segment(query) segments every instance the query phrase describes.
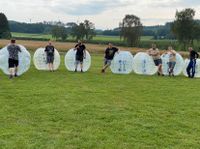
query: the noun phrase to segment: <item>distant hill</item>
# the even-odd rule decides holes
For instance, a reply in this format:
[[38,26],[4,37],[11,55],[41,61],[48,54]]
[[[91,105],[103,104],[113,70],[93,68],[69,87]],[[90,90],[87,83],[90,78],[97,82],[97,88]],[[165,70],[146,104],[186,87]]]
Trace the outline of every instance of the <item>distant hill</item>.
[[[67,26],[68,23],[56,22],[50,22],[32,23],[24,23],[13,21],[9,21],[9,24],[11,32],[27,33],[46,34],[50,33],[52,29],[55,25],[58,25]],[[155,40],[156,39],[174,39],[174,37],[172,33],[171,32],[171,26],[172,22],[169,22],[164,25],[146,26],[143,27],[143,31],[142,36],[153,36]],[[96,29],[96,33],[97,35],[114,36],[120,36],[120,29],[118,28],[116,28],[112,30],[104,30]],[[196,20],[199,24],[200,24],[200,20]]]
[[39,23],[24,23],[13,21],[9,21],[9,25],[11,32],[27,33],[35,33],[39,34],[48,33],[52,30],[53,25],[49,24]]

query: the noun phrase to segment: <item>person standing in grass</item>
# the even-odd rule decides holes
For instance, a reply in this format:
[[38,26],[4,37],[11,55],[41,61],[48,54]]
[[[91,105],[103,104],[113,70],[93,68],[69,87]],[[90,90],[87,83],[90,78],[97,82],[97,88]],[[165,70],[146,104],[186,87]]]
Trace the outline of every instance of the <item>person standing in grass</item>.
[[86,47],[83,43],[83,42],[79,40],[74,49],[75,51],[76,49],[76,55],[75,60],[76,58],[75,67],[75,72],[77,72],[78,66],[80,63],[81,72],[83,72],[83,61],[86,57]]
[[105,50],[104,65],[101,72],[104,73],[105,73],[105,70],[111,65],[111,61],[112,61],[116,52],[119,52],[119,49],[115,47],[112,47],[114,46],[110,43],[109,42],[107,49]]
[[54,54],[55,50],[54,46],[53,46],[51,41],[50,40],[48,44],[45,48],[46,55],[47,57],[47,62],[50,73],[51,72],[55,71],[54,70],[53,61],[54,63]]
[[155,64],[158,68],[158,75],[161,76],[159,75],[164,76],[163,74],[162,67],[162,62],[159,49],[157,48],[155,44],[152,44],[152,48],[147,51],[147,53],[151,56],[152,56],[153,59]]
[[174,48],[170,47],[172,46],[168,47],[168,49],[166,53],[167,54],[169,54],[169,60],[168,67],[169,69],[168,68],[169,76],[174,76],[174,70],[176,63],[176,51],[172,49]]
[[192,47],[189,47],[188,49],[190,54],[189,58],[190,56],[190,61],[186,70],[187,70],[188,77],[190,78],[194,78],[195,74],[196,60],[199,56],[199,55],[195,50],[194,51]]
[[9,78],[12,79],[13,77],[17,77],[18,68],[19,62],[19,57],[18,55],[20,51],[21,53],[21,50],[19,46],[17,45],[16,44],[16,40],[12,39],[10,45],[9,44],[7,48],[9,55],[8,63],[9,67],[9,71],[10,75]]

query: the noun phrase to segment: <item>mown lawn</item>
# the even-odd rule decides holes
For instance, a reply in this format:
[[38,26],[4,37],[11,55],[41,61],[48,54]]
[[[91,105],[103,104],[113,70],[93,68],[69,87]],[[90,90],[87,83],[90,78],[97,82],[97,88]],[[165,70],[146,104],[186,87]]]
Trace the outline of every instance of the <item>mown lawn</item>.
[[31,38],[42,39],[52,39],[52,36],[49,34],[37,34],[23,33],[12,32],[12,36],[15,37]]
[[[15,37],[31,38],[42,39],[52,39],[52,36],[49,34],[36,34],[22,33],[12,32],[12,36]],[[98,35],[94,37],[93,40],[96,41],[102,41],[111,42],[115,42],[113,41],[119,42],[121,41],[119,36],[108,36],[102,35]],[[147,41],[152,40],[153,37],[151,36],[142,36],[141,39],[142,40],[146,41],[147,39]],[[72,40],[74,39],[70,36],[69,38],[68,36],[68,40]]]
[[63,62],[59,70],[54,73],[44,72],[38,71],[32,66],[29,72],[19,78],[12,80],[8,80],[8,77],[0,73],[0,148],[5,149],[69,149],[73,148],[100,149],[118,149],[126,148],[135,149],[142,148],[154,149],[158,148],[177,149],[198,149],[200,145],[200,80],[196,79],[192,80],[181,76],[173,78],[152,76],[139,76],[134,74],[126,75],[113,75],[110,71],[104,75],[100,73],[102,62],[102,56],[93,55],[93,63],[89,72],[83,74],[70,72],[65,69]]

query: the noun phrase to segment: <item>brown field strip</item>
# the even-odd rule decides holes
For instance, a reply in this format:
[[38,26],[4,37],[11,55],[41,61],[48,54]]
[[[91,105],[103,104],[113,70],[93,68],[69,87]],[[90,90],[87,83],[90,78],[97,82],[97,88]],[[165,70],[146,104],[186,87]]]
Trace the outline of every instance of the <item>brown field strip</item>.
[[[17,44],[20,44],[26,47],[29,51],[34,52],[37,48],[44,47],[49,43],[46,41],[35,41],[23,40],[19,40],[18,39]],[[88,44],[86,43],[87,50],[91,53],[96,54],[103,54],[107,46],[106,45],[96,44]],[[53,44],[58,51],[61,52],[66,52],[70,49],[74,47],[76,43],[68,42],[53,42]],[[125,51],[129,51],[134,54],[138,53],[139,52],[143,52],[147,50],[147,49],[136,48],[130,47],[118,47],[120,50]],[[8,40],[0,40],[0,48],[1,48],[7,45],[10,41]],[[188,52],[179,52],[183,57],[187,57],[188,56]],[[163,53],[164,51],[162,50],[161,52]]]

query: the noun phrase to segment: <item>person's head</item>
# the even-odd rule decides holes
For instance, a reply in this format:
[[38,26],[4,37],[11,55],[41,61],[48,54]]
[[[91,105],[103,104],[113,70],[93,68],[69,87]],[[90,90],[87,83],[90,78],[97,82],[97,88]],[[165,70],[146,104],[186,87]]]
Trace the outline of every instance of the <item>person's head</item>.
[[16,40],[15,39],[11,39],[11,44],[15,44],[16,42]]
[[80,40],[78,40],[78,44],[81,44],[84,43]]
[[50,39],[48,43],[50,45],[52,45],[52,41]]
[[193,49],[194,48],[190,47],[187,49],[191,52]]
[[110,49],[113,47],[112,43],[109,43],[108,46]]
[[152,44],[152,49],[155,50],[156,48],[156,44]]
[[168,48],[168,52],[169,51],[173,50],[172,46],[169,46]]

